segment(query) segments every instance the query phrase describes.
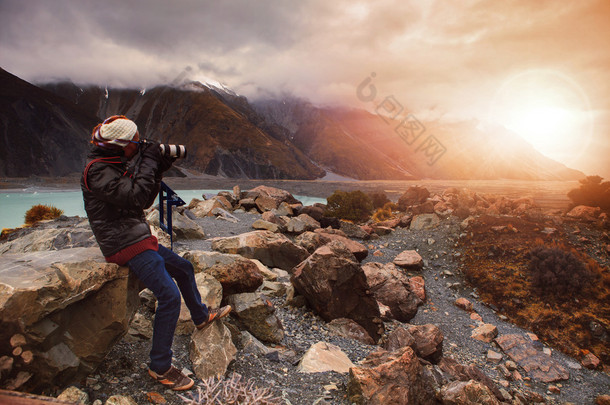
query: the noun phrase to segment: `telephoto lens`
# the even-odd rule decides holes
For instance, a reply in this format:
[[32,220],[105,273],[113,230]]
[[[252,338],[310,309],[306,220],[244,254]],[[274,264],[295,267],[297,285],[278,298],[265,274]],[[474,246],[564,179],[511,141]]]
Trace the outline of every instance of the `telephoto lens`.
[[177,158],[185,158],[187,154],[186,147],[183,145],[164,144],[160,144],[159,146],[161,150],[162,154],[163,154],[170,157]]

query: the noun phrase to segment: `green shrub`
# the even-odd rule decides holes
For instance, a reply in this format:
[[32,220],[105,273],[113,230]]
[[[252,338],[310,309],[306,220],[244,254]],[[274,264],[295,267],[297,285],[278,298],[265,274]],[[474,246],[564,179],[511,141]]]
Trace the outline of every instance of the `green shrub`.
[[390,201],[387,196],[384,192],[374,192],[368,194],[373,206],[373,209],[377,209],[382,207],[386,204],[390,202]]
[[590,285],[593,281],[593,276],[584,262],[583,262],[571,252],[555,247],[536,246],[529,251],[529,269],[531,277],[533,289],[537,291],[540,295],[555,295],[574,294],[579,292]]
[[373,206],[371,199],[366,194],[359,190],[350,192],[336,191],[327,198],[327,207],[325,213],[326,216],[335,217],[342,219],[354,221],[364,221],[371,217]]
[[567,195],[572,200],[574,205],[584,205],[588,206],[599,207],[604,210],[609,211],[610,209],[610,181],[602,182],[602,177],[598,176],[587,176],[586,178],[579,181],[581,184],[579,188],[569,191]]
[[63,214],[63,210],[57,208],[53,206],[41,205],[35,205],[30,208],[25,214],[25,225],[32,225],[39,221],[53,219],[58,217]]

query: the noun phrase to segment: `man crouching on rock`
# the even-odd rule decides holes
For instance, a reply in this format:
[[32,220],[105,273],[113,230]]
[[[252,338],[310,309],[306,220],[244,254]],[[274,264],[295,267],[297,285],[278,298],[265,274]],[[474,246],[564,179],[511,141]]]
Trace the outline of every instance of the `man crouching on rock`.
[[195,382],[171,364],[172,356],[171,348],[181,305],[181,294],[198,329],[202,329],[213,321],[229,315],[231,306],[211,310],[203,303],[195,282],[193,264],[158,243],[157,239],[152,235],[143,211],[152,205],[159,191],[163,172],[168,170],[175,159],[164,155],[157,143],[139,141],[140,136],[136,124],[123,116],[112,116],[94,128],[91,141],[95,146],[91,152],[81,180],[84,203],[91,228],[107,262],[126,265],[157,298],[158,306],[155,316],[149,368],[148,372],[153,379],[174,390],[188,390]]

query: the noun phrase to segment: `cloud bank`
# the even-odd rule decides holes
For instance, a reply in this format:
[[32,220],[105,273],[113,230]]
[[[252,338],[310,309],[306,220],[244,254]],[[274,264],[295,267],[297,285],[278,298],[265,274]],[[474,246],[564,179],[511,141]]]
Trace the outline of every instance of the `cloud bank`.
[[288,2],[279,0],[244,1],[160,0],[111,1],[73,0],[4,0],[0,4],[0,66],[29,81],[67,79],[79,83],[143,87],[169,83],[185,74],[194,79],[218,81],[249,97],[263,96],[269,92],[294,94],[317,103],[340,103],[368,109],[356,95],[356,86],[374,72],[376,87],[383,96],[392,95],[406,108],[428,117],[484,119],[495,96],[505,82],[525,71],[536,69],[557,72],[578,84],[598,118],[594,135],[596,144],[608,144],[607,121],[610,109],[610,49],[606,44],[609,33],[610,2],[587,0],[576,2],[487,1],[467,0],[462,2],[399,0],[360,1],[354,0]]

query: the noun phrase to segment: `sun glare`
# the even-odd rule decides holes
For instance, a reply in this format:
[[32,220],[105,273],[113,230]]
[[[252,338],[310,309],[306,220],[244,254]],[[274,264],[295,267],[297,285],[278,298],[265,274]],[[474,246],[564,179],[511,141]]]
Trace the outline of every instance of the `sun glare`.
[[512,117],[506,122],[505,126],[524,137],[529,142],[538,150],[544,152],[553,150],[554,146],[570,140],[573,131],[577,131],[575,115],[572,111],[561,107],[547,105],[545,106],[522,106],[511,112]]
[[547,156],[567,164],[574,160],[587,147],[592,131],[592,120],[588,99],[578,84],[564,75],[557,72],[545,70],[534,70],[522,73],[507,80],[496,94],[490,107],[489,121],[499,124],[521,136],[536,149]]

